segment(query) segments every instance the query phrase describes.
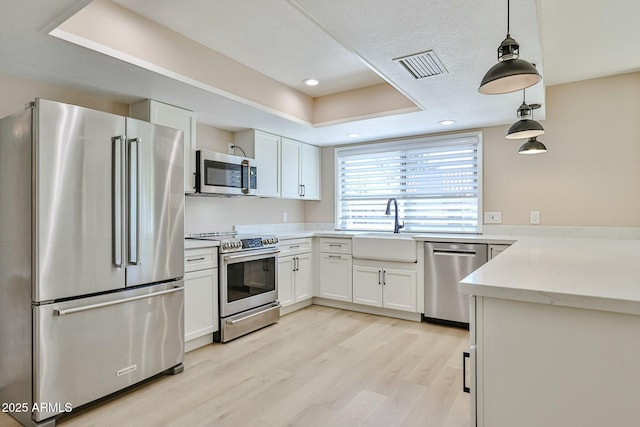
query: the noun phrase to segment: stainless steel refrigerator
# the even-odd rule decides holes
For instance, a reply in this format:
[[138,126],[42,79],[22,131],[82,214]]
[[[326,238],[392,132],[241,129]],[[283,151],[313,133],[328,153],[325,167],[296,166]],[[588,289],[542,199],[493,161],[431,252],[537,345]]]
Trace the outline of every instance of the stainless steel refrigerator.
[[57,416],[162,372],[180,372],[184,356],[183,284],[184,234],[183,135],[180,131],[116,115],[38,98],[21,112],[0,121],[0,402],[14,403],[9,412],[24,425],[54,425]]

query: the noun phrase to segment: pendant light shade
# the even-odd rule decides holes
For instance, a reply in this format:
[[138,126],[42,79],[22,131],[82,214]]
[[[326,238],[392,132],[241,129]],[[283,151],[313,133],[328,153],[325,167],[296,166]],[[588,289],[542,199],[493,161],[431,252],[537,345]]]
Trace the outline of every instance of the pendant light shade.
[[488,71],[483,78],[478,91],[483,94],[503,94],[517,91],[534,85],[541,81],[541,77],[536,68],[530,63],[521,59],[513,59],[499,62]]
[[510,4],[507,0],[507,34],[505,38],[498,48],[498,64],[494,65],[485,75],[482,80],[478,91],[483,94],[499,94],[508,93],[527,88],[534,85],[543,79],[533,64],[519,58],[519,44],[509,35],[509,14]]
[[545,133],[544,128],[535,120],[526,119],[524,120],[520,120],[513,124],[508,131],[506,138],[509,139],[523,139],[536,137],[541,135]]
[[539,154],[547,152],[547,148],[542,142],[538,141],[536,137],[528,138],[528,141],[521,145],[518,151],[519,154]]
[[541,107],[540,104],[526,104],[524,97],[524,89],[523,91],[523,102],[517,111],[517,116],[520,120],[514,123],[509,129],[506,135],[506,139],[522,139],[536,137],[545,133],[545,131],[541,124],[533,119],[533,110]]

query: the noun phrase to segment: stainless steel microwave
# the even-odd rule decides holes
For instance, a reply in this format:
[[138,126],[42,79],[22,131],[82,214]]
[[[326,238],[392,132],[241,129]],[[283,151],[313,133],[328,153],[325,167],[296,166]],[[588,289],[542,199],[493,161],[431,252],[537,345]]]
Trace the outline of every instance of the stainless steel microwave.
[[252,164],[254,160],[248,158],[221,153],[202,150],[196,150],[196,192],[204,194],[235,195],[255,195],[257,190],[257,167]]

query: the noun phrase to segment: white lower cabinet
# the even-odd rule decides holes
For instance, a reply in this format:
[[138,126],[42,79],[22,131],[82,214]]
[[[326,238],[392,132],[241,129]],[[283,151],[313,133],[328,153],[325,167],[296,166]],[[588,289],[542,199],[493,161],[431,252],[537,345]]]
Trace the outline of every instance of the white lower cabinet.
[[320,254],[319,258],[318,283],[317,297],[348,302],[353,302],[352,291],[352,259],[351,238],[320,238],[319,242]]
[[640,353],[640,340],[636,339],[640,328],[640,315],[567,307],[553,303],[535,303],[476,296],[471,298],[470,355],[471,421],[471,426],[486,427],[517,426],[522,427],[557,426],[568,427],[637,426],[640,418],[637,385],[640,380],[636,362]]
[[213,333],[219,329],[218,304],[218,285],[217,248],[209,248],[185,249],[184,301],[185,343],[185,350],[189,351],[206,344],[213,342]]
[[352,255],[325,253],[320,253],[320,273],[318,289],[318,296],[324,298],[349,302],[353,302],[352,291]]
[[353,265],[353,302],[373,306],[411,312],[417,312],[417,273],[415,268],[402,268],[383,266]]
[[302,301],[309,300],[313,297],[313,285],[311,243],[311,239],[300,239],[283,242],[280,245],[281,253],[278,260],[278,299],[282,306],[285,307]]

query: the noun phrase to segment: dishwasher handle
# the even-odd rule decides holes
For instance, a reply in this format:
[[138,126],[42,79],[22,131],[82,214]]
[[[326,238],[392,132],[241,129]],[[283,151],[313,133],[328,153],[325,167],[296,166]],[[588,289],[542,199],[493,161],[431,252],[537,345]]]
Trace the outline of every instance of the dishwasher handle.
[[462,256],[473,257],[478,255],[478,251],[474,250],[452,249],[434,249],[433,252],[434,255],[455,256]]

